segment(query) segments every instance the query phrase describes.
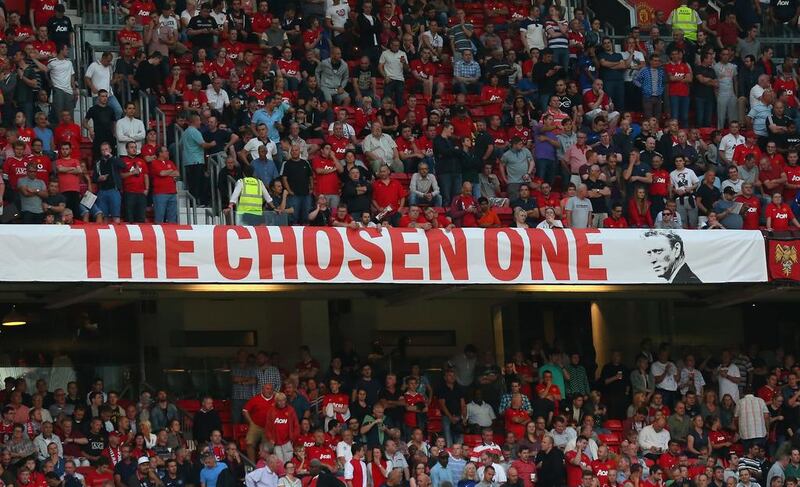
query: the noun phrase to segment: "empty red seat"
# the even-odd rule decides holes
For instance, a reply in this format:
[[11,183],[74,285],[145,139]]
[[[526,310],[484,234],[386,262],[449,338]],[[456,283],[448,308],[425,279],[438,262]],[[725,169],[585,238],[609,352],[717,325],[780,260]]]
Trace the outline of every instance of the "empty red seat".
[[604,428],[613,432],[620,432],[623,430],[623,426],[622,421],[611,419],[613,420],[608,420],[603,423]]
[[607,434],[602,434],[598,435],[598,439],[604,444],[609,445],[618,445],[621,443],[620,438],[617,433],[611,433]]
[[481,443],[481,436],[477,434],[463,434],[463,441],[464,445],[473,448]]

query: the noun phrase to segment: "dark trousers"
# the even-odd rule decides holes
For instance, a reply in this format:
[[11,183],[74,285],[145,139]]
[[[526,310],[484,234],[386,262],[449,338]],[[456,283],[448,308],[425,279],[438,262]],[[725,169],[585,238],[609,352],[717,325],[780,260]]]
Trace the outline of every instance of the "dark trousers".
[[129,223],[145,223],[146,201],[146,195],[141,193],[125,193],[125,199],[126,221]]
[[711,127],[712,114],[715,108],[715,102],[714,98],[696,97],[695,100],[695,111],[697,127]]
[[44,217],[44,213],[37,213],[22,211],[21,214],[23,224],[39,224],[43,223]]
[[401,107],[403,105],[403,101],[404,87],[405,85],[403,81],[396,80],[392,80],[384,83],[383,97],[392,99],[397,107]]
[[208,182],[205,173],[205,164],[195,164],[185,166],[188,189],[191,194],[195,197],[200,205],[207,206],[209,203],[209,193]]
[[62,193],[66,199],[66,207],[72,210],[75,217],[79,217],[83,213],[80,209],[80,203],[81,197],[79,192],[73,191],[67,191]]

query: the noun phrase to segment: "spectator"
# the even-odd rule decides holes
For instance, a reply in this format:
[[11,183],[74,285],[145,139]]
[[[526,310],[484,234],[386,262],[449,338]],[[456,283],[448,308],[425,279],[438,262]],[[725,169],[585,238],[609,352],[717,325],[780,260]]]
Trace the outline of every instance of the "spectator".
[[404,86],[405,78],[404,71],[408,71],[409,67],[406,53],[400,50],[400,41],[397,39],[392,39],[389,44],[389,49],[382,52],[379,61],[378,69],[384,78],[384,92],[383,96],[392,99],[397,107],[402,107],[404,103]]
[[96,104],[101,97],[101,92],[105,91],[108,96],[107,103],[113,111],[115,121],[119,119],[123,116],[123,111],[119,102],[113,94],[111,86],[112,75],[111,62],[113,56],[111,52],[103,52],[100,59],[91,64],[86,70],[84,77],[85,84],[94,98]]
[[425,163],[418,164],[418,171],[412,175],[409,188],[409,204],[427,204],[438,207],[442,205],[442,198],[438,184],[435,176],[429,173],[429,166]]
[[383,133],[383,128],[381,122],[375,121],[371,124],[371,134],[364,138],[362,145],[363,150],[373,172],[377,173],[382,166],[386,166],[395,172],[403,172],[403,166],[399,156],[397,145],[393,139],[387,134]]

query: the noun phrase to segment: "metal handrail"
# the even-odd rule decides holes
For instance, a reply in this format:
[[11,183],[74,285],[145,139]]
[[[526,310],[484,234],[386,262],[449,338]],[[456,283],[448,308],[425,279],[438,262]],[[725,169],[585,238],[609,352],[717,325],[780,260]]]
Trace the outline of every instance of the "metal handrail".
[[180,168],[182,181],[187,181],[186,174],[184,165],[181,163],[182,157],[180,143],[181,138],[185,130],[176,123],[174,126],[175,154],[175,161],[176,165]]
[[197,203],[196,199],[188,190],[184,189],[179,194],[179,201],[185,197],[187,213],[189,215],[188,222],[194,225],[197,225]]
[[[227,176],[228,190],[228,195],[232,194],[234,186],[235,186],[236,182],[230,175]],[[231,223],[232,225],[236,225],[238,224],[237,220],[236,213],[235,211],[231,211]]]
[[211,195],[211,207],[216,215],[222,215],[222,206],[217,189],[218,178],[217,178],[219,170],[225,165],[225,152],[214,154],[207,158],[209,169],[209,180]]
[[160,145],[166,145],[167,138],[166,127],[166,115],[157,105],[154,110],[155,114],[157,137]]

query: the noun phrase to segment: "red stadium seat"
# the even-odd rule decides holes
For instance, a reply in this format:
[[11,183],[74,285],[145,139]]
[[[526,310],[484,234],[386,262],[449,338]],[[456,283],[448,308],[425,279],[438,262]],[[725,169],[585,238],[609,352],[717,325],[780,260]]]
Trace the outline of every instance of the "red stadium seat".
[[618,420],[608,420],[603,423],[603,428],[604,428],[613,432],[620,432],[623,430],[623,426],[622,421]]
[[598,438],[602,444],[611,445],[618,446],[621,442],[620,436],[616,433],[610,433],[608,434],[598,434]]
[[473,448],[481,443],[481,436],[477,434],[463,434],[463,441],[464,445]]

